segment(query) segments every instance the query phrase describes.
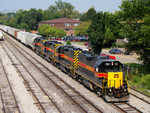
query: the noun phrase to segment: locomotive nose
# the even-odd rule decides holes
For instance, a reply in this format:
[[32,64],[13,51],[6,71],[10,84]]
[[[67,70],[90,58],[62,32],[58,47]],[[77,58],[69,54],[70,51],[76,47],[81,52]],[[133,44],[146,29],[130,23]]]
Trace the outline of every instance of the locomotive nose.
[[123,73],[121,72],[108,72],[108,88],[113,88],[111,87],[120,88],[123,84]]

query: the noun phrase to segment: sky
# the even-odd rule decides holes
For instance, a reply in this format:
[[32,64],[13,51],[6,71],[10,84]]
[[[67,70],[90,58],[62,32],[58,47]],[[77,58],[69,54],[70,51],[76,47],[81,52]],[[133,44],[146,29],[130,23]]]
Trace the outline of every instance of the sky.
[[[63,2],[67,2],[72,4],[75,8],[75,10],[78,10],[80,12],[85,12],[93,5],[96,11],[100,11],[107,12],[105,11],[113,12],[120,9],[117,7],[120,6],[122,1],[123,0],[62,0]],[[5,10],[13,10],[18,11],[16,10],[22,9],[27,10],[33,8],[45,10],[51,5],[55,5],[55,1],[58,1],[56,0],[0,0],[0,12],[4,11]]]

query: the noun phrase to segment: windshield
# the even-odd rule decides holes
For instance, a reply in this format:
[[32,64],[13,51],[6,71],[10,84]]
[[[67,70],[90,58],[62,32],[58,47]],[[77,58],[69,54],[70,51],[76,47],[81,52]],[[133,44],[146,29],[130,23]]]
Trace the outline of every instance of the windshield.
[[118,62],[104,62],[100,67],[100,72],[120,72],[122,69],[122,65]]

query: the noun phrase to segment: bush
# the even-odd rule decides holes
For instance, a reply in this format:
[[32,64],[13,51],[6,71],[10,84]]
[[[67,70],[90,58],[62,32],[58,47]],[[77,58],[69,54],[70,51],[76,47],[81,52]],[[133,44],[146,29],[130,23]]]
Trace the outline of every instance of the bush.
[[123,44],[117,44],[115,45],[119,48],[124,48],[126,46]]
[[66,43],[66,45],[71,45],[71,41],[69,39]]
[[141,84],[145,86],[146,86],[146,88],[150,89],[150,82],[149,84],[150,80],[150,74],[146,74],[148,75],[143,75],[143,76],[140,81]]
[[140,77],[136,76],[134,76],[133,75],[132,80],[134,83],[138,83],[140,81]]
[[112,48],[115,48],[116,46],[116,42],[112,43]]

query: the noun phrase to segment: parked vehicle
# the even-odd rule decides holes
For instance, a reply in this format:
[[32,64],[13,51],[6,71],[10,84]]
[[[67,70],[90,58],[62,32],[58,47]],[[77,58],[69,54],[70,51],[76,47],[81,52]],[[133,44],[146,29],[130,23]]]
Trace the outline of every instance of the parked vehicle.
[[87,42],[83,44],[86,46],[90,44],[91,43]]
[[122,54],[124,52],[118,49],[112,49],[108,52],[111,54]]

